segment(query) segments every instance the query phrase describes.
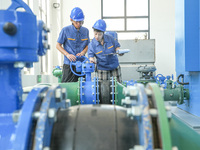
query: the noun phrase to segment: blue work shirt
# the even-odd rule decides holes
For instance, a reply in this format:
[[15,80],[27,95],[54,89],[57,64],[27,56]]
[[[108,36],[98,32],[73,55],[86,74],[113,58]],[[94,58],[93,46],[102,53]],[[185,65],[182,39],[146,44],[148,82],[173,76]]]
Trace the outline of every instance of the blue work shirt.
[[104,54],[116,53],[116,50],[114,50],[118,47],[120,47],[120,45],[117,40],[114,40],[114,38],[112,36],[103,34],[104,41],[104,45],[101,45],[94,37],[93,39],[89,45],[88,48],[88,57],[96,57],[97,59],[97,69],[100,70],[112,70],[116,69],[119,65],[118,59],[117,55],[106,55]]
[[[76,54],[81,52],[89,43],[90,42],[89,35],[89,31],[88,29],[84,27],[80,27],[80,29],[78,30],[73,26],[75,25],[70,25],[65,27],[64,27],[61,31],[58,38],[57,42],[61,44],[63,44],[64,49],[70,54],[76,55]],[[70,64],[70,60],[65,56],[64,57],[64,64]]]

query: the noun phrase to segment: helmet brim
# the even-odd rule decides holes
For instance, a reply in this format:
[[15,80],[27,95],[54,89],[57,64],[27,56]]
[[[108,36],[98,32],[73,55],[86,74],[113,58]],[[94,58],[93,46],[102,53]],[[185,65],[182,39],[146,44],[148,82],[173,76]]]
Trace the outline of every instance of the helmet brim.
[[84,21],[84,18],[78,19],[74,19],[70,18],[74,21]]
[[99,30],[103,32],[105,32],[105,30],[100,29],[102,28],[94,27],[93,25],[93,29]]

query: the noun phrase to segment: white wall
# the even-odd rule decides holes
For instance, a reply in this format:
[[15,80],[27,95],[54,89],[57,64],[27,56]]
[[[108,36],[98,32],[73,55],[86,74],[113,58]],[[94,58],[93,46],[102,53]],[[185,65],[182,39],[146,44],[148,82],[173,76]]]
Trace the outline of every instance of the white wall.
[[151,0],[150,11],[151,9],[150,16],[150,29],[151,27],[150,34],[150,38],[155,39],[156,47],[156,62],[155,64],[157,68],[157,72],[155,73],[161,73],[164,75],[169,75],[174,74],[175,76],[175,1],[173,0]]

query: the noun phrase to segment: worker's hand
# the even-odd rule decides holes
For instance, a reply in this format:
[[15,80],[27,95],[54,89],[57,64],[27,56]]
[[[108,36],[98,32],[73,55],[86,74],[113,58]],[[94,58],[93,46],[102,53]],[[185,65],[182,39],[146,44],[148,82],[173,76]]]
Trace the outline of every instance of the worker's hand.
[[124,54],[125,53],[121,53],[120,55],[119,50],[118,48],[116,51],[116,54],[117,52],[119,56],[123,56]]
[[76,56],[75,56],[72,54],[67,54],[66,57],[71,61],[76,61]]
[[82,51],[81,53],[78,53],[75,55],[80,57],[85,55],[86,54]]
[[94,61],[94,57],[90,57],[89,59],[91,64],[92,63],[96,64],[95,59]]

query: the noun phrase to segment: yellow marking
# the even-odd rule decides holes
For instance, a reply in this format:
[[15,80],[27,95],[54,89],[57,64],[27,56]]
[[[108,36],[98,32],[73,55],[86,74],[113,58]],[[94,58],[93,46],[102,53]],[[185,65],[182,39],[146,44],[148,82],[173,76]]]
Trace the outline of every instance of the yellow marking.
[[68,40],[74,40],[76,39],[68,38]]
[[102,52],[102,51],[99,52],[95,54],[103,53]]
[[81,39],[81,41],[84,41],[89,39],[87,38],[85,39]]
[[113,45],[109,47],[107,48],[109,49],[113,47]]

